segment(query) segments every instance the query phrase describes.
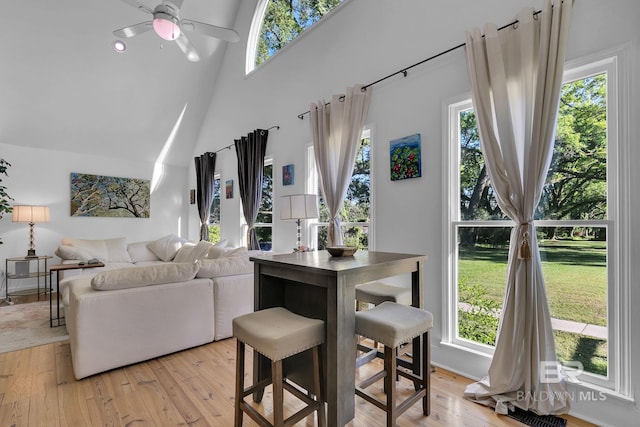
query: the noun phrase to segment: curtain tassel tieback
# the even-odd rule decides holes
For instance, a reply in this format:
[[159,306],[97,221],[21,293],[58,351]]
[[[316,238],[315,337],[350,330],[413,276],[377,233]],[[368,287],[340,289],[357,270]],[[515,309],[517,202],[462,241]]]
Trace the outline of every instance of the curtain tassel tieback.
[[529,234],[526,230],[523,234],[518,254],[518,259],[526,260],[530,260],[531,258],[531,250],[529,240]]

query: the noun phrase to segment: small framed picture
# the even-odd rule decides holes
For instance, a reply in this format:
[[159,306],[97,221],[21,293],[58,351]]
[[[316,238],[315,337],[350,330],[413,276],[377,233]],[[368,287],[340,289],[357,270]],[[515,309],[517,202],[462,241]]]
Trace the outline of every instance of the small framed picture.
[[390,176],[392,181],[421,177],[421,139],[420,134],[416,134],[390,141]]
[[283,186],[293,185],[294,183],[294,164],[290,164],[288,165],[283,166],[282,179]]
[[195,197],[196,199],[196,193],[195,189],[190,189],[190,204],[192,205],[196,203]]
[[233,180],[227,180],[225,183],[225,189],[226,199],[232,199],[233,197]]

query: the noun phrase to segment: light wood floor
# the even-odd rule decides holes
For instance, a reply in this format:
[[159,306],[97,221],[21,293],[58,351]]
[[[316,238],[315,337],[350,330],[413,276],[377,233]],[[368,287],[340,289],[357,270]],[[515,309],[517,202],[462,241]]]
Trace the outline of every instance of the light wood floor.
[[[73,376],[69,342],[65,341],[7,353],[0,354],[0,426],[68,427],[87,426],[213,426],[228,427],[233,425],[235,358],[235,339],[228,339],[76,381]],[[523,426],[517,421],[494,414],[492,410],[464,399],[463,391],[469,380],[438,368],[432,375],[432,411],[429,417],[422,416],[419,403],[398,419],[398,426]],[[348,426],[355,427],[384,426],[384,412],[356,397],[356,417]],[[585,427],[591,424],[569,417],[568,427]],[[295,398],[286,396],[288,411],[293,411],[299,406]],[[271,395],[268,387],[262,405],[270,413]],[[298,425],[315,426],[314,417],[309,417]],[[400,387],[406,391],[410,385],[403,379]],[[256,426],[245,416],[244,426]],[[247,366],[251,364],[251,357],[247,357]]]

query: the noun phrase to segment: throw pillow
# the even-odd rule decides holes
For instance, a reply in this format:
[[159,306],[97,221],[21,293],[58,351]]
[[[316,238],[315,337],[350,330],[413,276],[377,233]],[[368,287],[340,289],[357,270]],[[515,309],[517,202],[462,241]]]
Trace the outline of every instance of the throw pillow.
[[222,247],[216,245],[212,245],[209,249],[205,255],[206,260],[207,259],[216,259],[224,255],[225,251]]
[[77,260],[85,262],[93,256],[89,253],[73,246],[65,245],[60,245],[56,250],[54,254],[63,260]]
[[168,263],[166,264],[127,268],[105,271],[97,274],[92,278],[91,283],[92,288],[96,290],[112,290],[139,287],[162,284],[187,281],[193,279],[196,275],[199,268],[198,264],[192,263]]
[[173,260],[176,254],[180,248],[186,241],[186,240],[174,235],[168,235],[157,240],[151,242],[147,244],[147,247],[154,253],[163,261],[167,262]]
[[133,263],[149,261],[160,261],[156,254],[151,251],[147,246],[150,241],[145,241],[143,242],[139,242],[131,243],[127,246],[127,250],[131,259]]
[[190,262],[194,263],[201,259],[205,258],[206,254],[213,245],[209,242],[205,241],[201,241],[196,244],[190,243],[186,243],[179,249],[174,258],[174,262]]
[[103,261],[112,262],[132,262],[131,258],[127,250],[127,245],[126,238],[118,238],[108,239],[104,240],[107,251],[107,258]]
[[86,239],[63,238],[61,242],[63,246],[64,245],[72,246],[80,249],[90,254],[92,258],[96,258],[102,261],[106,261],[108,258],[108,254],[107,247],[104,239],[99,239],[94,240]]
[[220,241],[214,244],[215,247],[224,248],[226,247],[228,242],[227,239],[221,239]]
[[175,255],[173,259],[174,262],[188,262],[192,252],[196,245],[196,243],[186,242],[179,248]]

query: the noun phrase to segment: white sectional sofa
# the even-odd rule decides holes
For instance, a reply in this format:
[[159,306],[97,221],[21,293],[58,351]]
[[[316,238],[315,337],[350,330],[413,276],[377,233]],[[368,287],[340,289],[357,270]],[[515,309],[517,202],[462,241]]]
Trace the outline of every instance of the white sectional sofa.
[[56,253],[65,263],[86,262],[90,258],[96,258],[105,263],[105,267],[70,270],[59,283],[70,340],[74,375],[79,379],[101,372],[232,336],[232,321],[234,317],[253,311],[253,264],[248,258],[256,252],[240,248],[226,248],[222,245],[212,245],[207,242],[187,242],[174,236],[167,236],[156,241],[128,243],[123,239],[89,240],[64,238]]

